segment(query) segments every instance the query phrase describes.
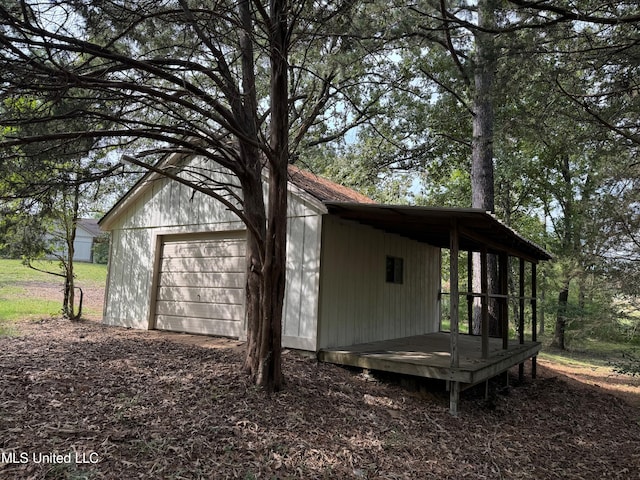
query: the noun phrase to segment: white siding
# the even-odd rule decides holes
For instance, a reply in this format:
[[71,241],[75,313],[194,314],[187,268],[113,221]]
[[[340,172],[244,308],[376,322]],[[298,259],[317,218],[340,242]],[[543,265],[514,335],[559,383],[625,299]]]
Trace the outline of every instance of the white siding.
[[[237,216],[221,203],[176,182],[160,177],[148,184],[133,201],[128,203],[107,223],[112,231],[108,286],[104,317],[105,323],[146,329],[153,325],[151,313],[157,291],[152,293],[157,259],[160,255],[161,239],[174,234],[239,231],[245,228]],[[287,284],[283,328],[283,347],[316,350],[320,245],[321,209],[293,187],[289,195],[288,224]],[[187,170],[199,168],[209,176],[226,182],[234,181],[233,177],[212,171],[199,159],[195,159],[187,166]]]
[[[91,262],[93,258],[92,251],[94,236],[77,226],[76,231],[76,236],[74,242],[74,254],[73,259],[74,261]],[[65,255],[67,254],[66,244],[64,240],[64,235],[61,231],[57,231],[54,235],[47,234],[45,238],[47,242],[52,242],[55,246],[53,255],[48,255],[47,258],[54,259],[58,256]]]
[[107,290],[107,296],[103,321],[108,324],[144,329],[148,328],[149,316],[149,301],[151,290],[153,266],[153,251],[151,247],[152,235],[149,230],[114,230],[111,236],[111,249]]
[[74,260],[78,261],[91,262],[93,257],[92,252],[93,241],[94,237],[90,234],[81,228],[76,228],[76,236],[74,242]]
[[288,227],[286,285],[283,315],[283,345],[288,347],[315,351],[317,326],[320,254],[321,228],[322,217],[317,215],[302,217],[289,217]]
[[[439,322],[439,305],[438,300],[440,269],[440,249],[355,223],[325,216],[322,231],[323,250],[321,264],[320,311],[319,328],[320,336],[318,348],[333,347],[401,337],[437,331]],[[404,278],[402,284],[386,283],[386,256],[401,257],[404,261]]]

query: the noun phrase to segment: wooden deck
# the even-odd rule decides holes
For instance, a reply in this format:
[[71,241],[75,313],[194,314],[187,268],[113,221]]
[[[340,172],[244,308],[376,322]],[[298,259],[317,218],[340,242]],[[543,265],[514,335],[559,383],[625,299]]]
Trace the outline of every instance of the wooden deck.
[[458,336],[459,360],[459,368],[452,368],[450,354],[450,334],[445,332],[429,334],[321,350],[318,355],[320,360],[325,362],[359,367],[368,369],[386,371],[457,382],[463,387],[473,385],[491,378],[528,359],[537,355],[541,347],[539,342],[527,342],[520,344],[515,340],[511,341],[507,350],[502,349],[502,339],[490,338],[488,358],[481,359],[481,336],[460,335]]

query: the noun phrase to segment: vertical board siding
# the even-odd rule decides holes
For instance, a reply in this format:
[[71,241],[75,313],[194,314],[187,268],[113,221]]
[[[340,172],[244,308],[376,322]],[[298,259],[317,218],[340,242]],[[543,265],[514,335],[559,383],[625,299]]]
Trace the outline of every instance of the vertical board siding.
[[[245,228],[239,218],[226,207],[212,198],[166,178],[151,179],[147,189],[120,214],[111,224],[112,248],[109,269],[109,284],[104,316],[104,323],[145,329],[149,328],[151,303],[156,310],[154,317],[156,322],[176,322],[179,315],[173,315],[169,304],[176,294],[169,292],[164,284],[170,277],[161,272],[156,280],[157,289],[152,293],[154,262],[156,258],[156,237],[177,234],[198,234],[206,232],[228,232]],[[322,222],[319,207],[308,200],[290,192],[288,213],[287,276],[283,330],[283,346],[316,350],[321,229]],[[211,162],[197,157],[187,162],[186,170],[179,175],[195,178],[193,171],[200,169],[201,174],[225,183],[236,181],[219,167],[212,168]],[[209,329],[205,320],[179,321],[182,329]],[[195,291],[192,286],[179,286],[180,294],[189,299],[202,294]],[[184,272],[181,280],[198,280],[197,271]],[[237,315],[238,309],[218,309],[219,316]],[[228,323],[226,333],[236,336],[234,323]],[[164,298],[160,303],[152,301],[154,296]],[[159,265],[159,271],[170,265]],[[221,322],[233,322],[224,317]],[[174,270],[171,279],[176,280]],[[212,291],[206,295],[216,295]]]
[[[321,271],[320,328],[319,348],[331,347],[389,339],[437,331],[439,319],[438,292],[440,280],[440,252],[438,248],[358,224],[326,216],[323,226],[323,247]],[[404,258],[404,276],[402,284],[386,283],[386,255]]]
[[152,253],[150,233],[145,230],[135,230],[123,231],[117,230],[112,232],[112,249],[109,268],[108,298],[103,321],[108,324],[137,328],[147,328],[148,322],[148,300],[150,292],[152,265]]
[[303,251],[304,245],[300,243],[304,241],[304,219],[293,218],[289,220],[287,227],[287,248],[286,271],[286,284],[283,311],[283,327],[282,332],[283,336],[298,336],[299,332],[299,323],[294,317],[297,311],[299,312],[302,282],[301,282],[303,267]]
[[74,260],[88,262],[92,261],[92,255],[93,237],[76,237],[74,244]]
[[317,216],[290,217],[288,221],[287,256],[286,284],[283,315],[283,345],[287,346],[286,337],[304,338],[315,344],[316,338],[318,291],[320,254],[320,233],[321,217]]

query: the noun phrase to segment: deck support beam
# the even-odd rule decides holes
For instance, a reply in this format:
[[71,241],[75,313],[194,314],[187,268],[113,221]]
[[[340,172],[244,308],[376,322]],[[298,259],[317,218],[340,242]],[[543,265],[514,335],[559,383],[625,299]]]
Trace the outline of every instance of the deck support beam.
[[473,323],[474,300],[473,289],[473,252],[468,250],[467,255],[467,297],[466,295],[467,303],[467,310],[468,332],[470,334],[474,334]]
[[509,255],[505,252],[501,252],[499,255],[499,273],[498,271],[499,294],[503,297],[499,299],[499,315],[500,329],[504,350],[508,350],[509,324],[509,309],[507,297],[508,297],[508,269]]

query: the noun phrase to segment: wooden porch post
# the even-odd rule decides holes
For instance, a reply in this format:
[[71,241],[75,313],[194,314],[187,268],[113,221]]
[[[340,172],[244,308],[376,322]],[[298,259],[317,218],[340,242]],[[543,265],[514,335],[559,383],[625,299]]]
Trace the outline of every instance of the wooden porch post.
[[473,312],[474,306],[473,283],[473,252],[469,251],[467,253],[467,290],[469,293],[467,296],[467,305],[468,327],[468,332],[470,335],[475,334],[473,327]]
[[486,246],[482,248],[481,255],[481,331],[482,339],[481,337],[482,358],[484,359],[488,358],[489,340],[489,319],[488,306],[489,300],[488,293],[488,254]]
[[508,350],[509,325],[508,316],[509,307],[508,309],[508,260],[509,256],[505,251],[499,254],[499,288],[501,296],[499,300],[499,319],[501,327],[502,339],[502,345],[503,349]]
[[[520,257],[519,264],[519,343],[524,345],[525,307],[525,260]],[[519,380],[521,383],[524,379],[524,363],[519,363]]]
[[[532,297],[531,301],[532,311],[532,341],[537,341],[537,264],[532,262],[532,277],[531,282]],[[536,379],[536,373],[537,361],[536,356],[533,356],[531,362],[532,360],[532,378]]]
[[[459,316],[458,312],[459,302],[459,235],[457,221],[452,222],[450,233],[450,332],[450,355],[451,361],[450,366],[452,370],[458,369],[459,365],[458,337],[459,329]],[[452,380],[450,390],[450,414],[457,417],[459,398],[459,382]]]

